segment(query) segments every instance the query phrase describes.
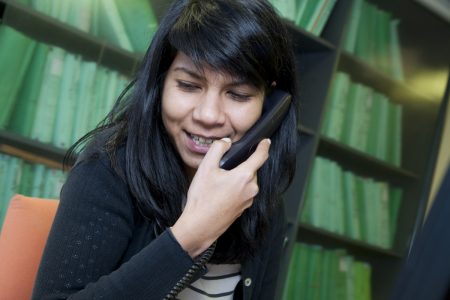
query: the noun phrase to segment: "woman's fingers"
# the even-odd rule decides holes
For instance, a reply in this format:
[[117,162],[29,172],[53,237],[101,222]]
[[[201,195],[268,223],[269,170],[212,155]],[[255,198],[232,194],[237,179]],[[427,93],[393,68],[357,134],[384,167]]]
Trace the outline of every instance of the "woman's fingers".
[[259,143],[255,151],[249,158],[236,168],[237,169],[246,169],[252,172],[255,172],[265,163],[269,156],[269,151],[271,142],[270,139],[265,139],[260,142]]
[[214,167],[218,168],[220,161],[224,154],[228,151],[231,146],[231,140],[228,138],[223,138],[220,140],[216,140],[211,146],[202,161],[202,165],[204,165],[204,167]]

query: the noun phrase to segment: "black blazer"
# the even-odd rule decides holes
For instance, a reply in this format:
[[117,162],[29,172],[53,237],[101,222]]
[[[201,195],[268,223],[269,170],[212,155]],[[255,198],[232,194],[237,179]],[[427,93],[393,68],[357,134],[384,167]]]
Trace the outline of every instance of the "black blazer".
[[408,300],[412,299],[417,300],[435,300],[450,299],[449,287],[450,279],[450,167],[446,173],[423,227],[413,244],[410,255],[399,276],[398,281],[393,290],[391,300]]

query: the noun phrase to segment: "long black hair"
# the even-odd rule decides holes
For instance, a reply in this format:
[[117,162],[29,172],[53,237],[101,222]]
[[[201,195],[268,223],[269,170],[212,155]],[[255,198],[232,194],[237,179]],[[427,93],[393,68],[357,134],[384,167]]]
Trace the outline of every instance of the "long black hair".
[[[184,52],[198,67],[207,66],[224,73],[246,79],[269,93],[272,85],[291,93],[294,100],[286,117],[279,129],[271,138],[270,158],[258,172],[259,193],[253,203],[219,240],[215,261],[237,261],[250,255],[258,248],[267,230],[270,214],[278,203],[279,196],[289,184],[295,171],[296,131],[296,107],[297,91],[294,59],[286,28],[269,3],[263,0],[175,0],[162,20],[144,57],[136,77],[120,97],[104,122],[80,140],[69,151],[70,155],[75,154],[76,150],[90,140],[96,140],[107,133],[104,149],[109,154],[118,173],[122,175],[136,201],[137,206],[144,217],[154,221],[160,231],[174,224],[182,213],[182,200],[188,189],[189,183],[180,157],[170,140],[162,122],[161,111],[162,91],[166,73],[178,51]],[[120,148],[125,149],[124,167],[117,164],[117,152]]]

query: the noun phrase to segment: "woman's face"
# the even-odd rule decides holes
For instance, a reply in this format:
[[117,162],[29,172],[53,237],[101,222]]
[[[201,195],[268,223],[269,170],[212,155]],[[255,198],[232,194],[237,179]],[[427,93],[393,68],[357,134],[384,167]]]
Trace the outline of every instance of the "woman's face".
[[183,161],[190,175],[194,174],[207,151],[214,140],[226,137],[230,138],[232,142],[238,141],[257,120],[261,115],[264,97],[264,92],[250,83],[220,73],[205,66],[201,71],[197,69],[191,59],[179,51],[168,71],[164,84],[162,99],[162,119],[165,127],[172,141]]

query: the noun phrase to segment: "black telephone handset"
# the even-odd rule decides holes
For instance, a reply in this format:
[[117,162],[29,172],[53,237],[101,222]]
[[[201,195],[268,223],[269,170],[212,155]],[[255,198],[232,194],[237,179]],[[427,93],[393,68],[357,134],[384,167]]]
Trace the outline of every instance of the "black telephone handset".
[[265,138],[270,138],[273,133],[277,130],[284,118],[290,106],[292,96],[289,93],[275,88],[265,100],[264,102],[262,114],[260,118],[239,141],[235,142],[222,158],[220,162],[220,166],[222,169],[231,170],[244,161],[251,155],[260,141]]

